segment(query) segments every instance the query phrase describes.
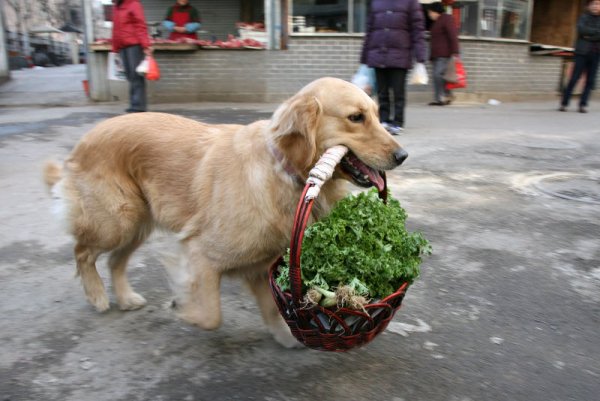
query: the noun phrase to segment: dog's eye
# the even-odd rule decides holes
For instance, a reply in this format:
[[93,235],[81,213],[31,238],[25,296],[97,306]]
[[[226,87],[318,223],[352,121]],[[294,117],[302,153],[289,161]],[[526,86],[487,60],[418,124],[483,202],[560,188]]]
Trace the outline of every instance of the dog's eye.
[[363,113],[355,113],[357,114],[353,114],[348,117],[349,120],[354,123],[360,123],[365,121],[365,117]]

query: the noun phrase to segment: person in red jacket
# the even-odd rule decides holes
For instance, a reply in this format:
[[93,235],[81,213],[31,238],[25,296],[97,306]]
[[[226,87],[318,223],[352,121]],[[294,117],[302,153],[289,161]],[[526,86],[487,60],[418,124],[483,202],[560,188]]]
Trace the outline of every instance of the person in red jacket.
[[135,71],[137,67],[145,57],[152,55],[152,50],[147,28],[143,7],[139,0],[115,0],[113,11],[112,46],[112,51],[119,53],[124,66],[125,72],[129,85],[130,106],[125,112],[144,112],[147,108],[145,79]]
[[433,67],[432,76],[433,74],[434,101],[428,104],[434,106],[441,106],[450,104],[452,97],[450,90],[446,89],[445,84],[444,75],[449,62],[452,62],[452,57],[458,57],[459,49],[458,35],[453,17],[445,12],[445,8],[442,2],[433,2],[428,6],[427,10],[429,18],[433,21],[430,31],[430,58],[432,61]]
[[197,39],[196,31],[200,28],[200,17],[196,8],[189,4],[189,0],[177,0],[175,4],[168,9],[166,17],[162,24],[170,33],[168,39],[172,40],[176,40],[184,38],[193,39]]

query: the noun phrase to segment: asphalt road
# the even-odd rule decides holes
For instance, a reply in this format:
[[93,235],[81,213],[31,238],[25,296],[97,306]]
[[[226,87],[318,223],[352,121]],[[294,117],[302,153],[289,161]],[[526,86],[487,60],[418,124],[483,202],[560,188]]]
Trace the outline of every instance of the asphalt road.
[[[600,392],[600,108],[593,99],[589,114],[556,112],[557,102],[457,105],[433,108],[409,102],[407,132],[398,138],[411,155],[403,166],[388,175],[393,194],[407,210],[409,229],[423,232],[435,250],[422,264],[422,276],[409,290],[402,307],[387,330],[365,347],[342,354],[326,353],[304,349],[286,350],[274,342],[262,324],[252,298],[234,280],[223,283],[224,327],[208,333],[179,321],[166,307],[171,297],[160,259],[177,248],[171,235],[157,234],[134,255],[129,272],[132,284],[149,302],[139,311],[121,312],[114,306],[108,313],[98,314],[87,304],[75,273],[71,239],[50,214],[51,203],[41,180],[41,168],[48,158],[63,158],[83,134],[101,120],[123,113],[126,104],[89,104],[73,85],[83,79],[83,67],[72,66],[36,71],[21,71],[0,88],[0,375],[0,401],[42,401],[232,400],[297,401],[311,400],[428,401],[596,401]],[[172,112],[203,121],[244,123],[268,117],[276,105],[204,104],[151,105],[153,110]],[[100,274],[107,279],[104,259],[99,260]],[[72,96],[58,93],[72,84]]]

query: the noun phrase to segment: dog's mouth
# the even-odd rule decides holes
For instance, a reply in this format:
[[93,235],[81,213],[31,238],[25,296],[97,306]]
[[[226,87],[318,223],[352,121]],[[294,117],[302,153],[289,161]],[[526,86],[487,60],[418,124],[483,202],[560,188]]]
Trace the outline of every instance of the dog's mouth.
[[368,187],[375,186],[380,192],[385,188],[384,180],[381,174],[376,170],[368,166],[358,158],[355,154],[350,151],[347,155],[343,157],[340,164],[343,171],[349,175],[350,175],[355,184],[362,187]]

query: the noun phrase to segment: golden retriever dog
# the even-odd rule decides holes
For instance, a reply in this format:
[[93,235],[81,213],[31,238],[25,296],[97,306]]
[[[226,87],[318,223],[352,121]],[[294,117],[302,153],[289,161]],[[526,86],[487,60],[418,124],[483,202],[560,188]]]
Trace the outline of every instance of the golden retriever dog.
[[99,124],[83,137],[62,165],[50,161],[45,168],[45,180],[75,241],[74,249],[77,271],[81,279],[87,299],[100,313],[109,309],[109,300],[103,282],[96,269],[98,255],[108,252],[113,292],[121,310],[132,310],[145,306],[146,300],[132,289],[126,277],[127,260],[156,227],[176,233],[182,249],[180,283],[184,288],[177,301],[177,313],[183,319],[204,329],[217,329],[221,323],[220,284],[223,275],[236,275],[244,280],[257,300],[263,320],[277,341],[288,348],[297,344],[277,309],[268,284],[268,268],[289,246],[295,209],[309,171],[327,148],[342,144],[351,150],[336,168],[332,179],[324,184],[311,216],[316,219],[328,212],[335,202],[347,194],[349,182],[365,187],[384,184],[378,171],[393,169],[405,160],[407,153],[378,121],[377,106],[369,96],[352,84],[336,78],[321,78],[309,84],[278,107],[271,119],[245,125],[211,125],[174,115],[153,112],[130,114],[109,119]]

